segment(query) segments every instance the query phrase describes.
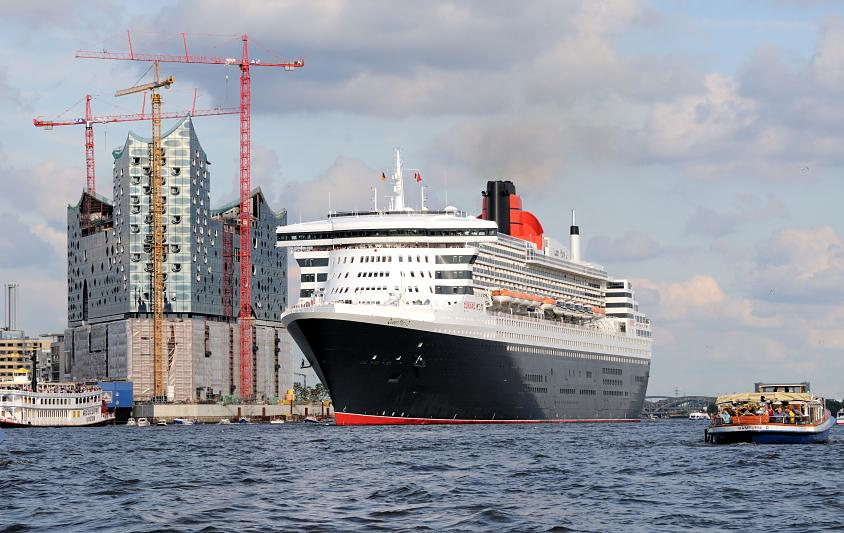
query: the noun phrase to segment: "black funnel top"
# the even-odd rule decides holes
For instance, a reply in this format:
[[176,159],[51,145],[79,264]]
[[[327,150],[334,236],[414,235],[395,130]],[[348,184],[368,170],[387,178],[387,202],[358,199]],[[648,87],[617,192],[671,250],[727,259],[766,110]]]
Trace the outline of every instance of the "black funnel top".
[[496,222],[500,233],[510,234],[510,195],[516,195],[516,190],[514,184],[510,181],[496,180],[498,181],[488,181],[487,186],[487,190],[483,194],[487,199],[487,212],[488,220],[492,220]]

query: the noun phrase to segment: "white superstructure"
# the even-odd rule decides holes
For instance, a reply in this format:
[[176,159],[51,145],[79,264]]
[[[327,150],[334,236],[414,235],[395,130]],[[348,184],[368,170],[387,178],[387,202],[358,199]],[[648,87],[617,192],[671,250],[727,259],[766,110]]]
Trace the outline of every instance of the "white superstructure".
[[[569,258],[568,250],[551,239],[544,239],[545,247],[539,250],[532,242],[499,232],[495,221],[469,216],[453,207],[440,211],[417,211],[404,207],[401,168],[392,174],[393,195],[388,204],[395,210],[333,213],[325,220],[280,226],[278,230],[278,246],[294,248],[301,278],[300,297],[295,309],[340,305],[347,312],[360,308],[366,315],[403,316],[415,320],[424,309],[441,314],[444,309],[473,320],[476,310],[484,310],[483,316],[507,318],[514,324],[539,322],[543,327],[572,328],[609,333],[631,341],[637,353],[650,352],[651,322],[638,308],[631,281],[611,279],[601,266]],[[492,293],[501,289],[515,291],[522,297],[503,305]],[[543,311],[542,299],[550,299],[563,313]]]

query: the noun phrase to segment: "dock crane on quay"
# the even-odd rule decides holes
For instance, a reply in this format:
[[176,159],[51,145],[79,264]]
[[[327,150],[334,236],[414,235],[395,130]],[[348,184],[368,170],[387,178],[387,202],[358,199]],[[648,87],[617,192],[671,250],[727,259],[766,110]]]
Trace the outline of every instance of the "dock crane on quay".
[[163,295],[164,291],[163,276],[163,228],[162,173],[161,118],[161,96],[157,90],[161,88],[169,88],[175,81],[172,75],[163,80],[159,80],[159,63],[153,63],[154,81],[152,82],[117,91],[114,96],[122,96],[151,90],[152,128],[151,167],[151,187],[153,219],[153,340],[154,386],[154,398],[161,398],[165,396],[163,374]]
[[[299,59],[286,62],[263,62],[258,59],[251,59],[249,55],[247,34],[240,36],[242,43],[242,54],[240,58],[189,55],[186,33],[181,33],[185,54],[165,54],[135,53],[130,34],[127,30],[127,36],[129,49],[128,53],[85,51],[76,52],[76,58],[123,60],[162,63],[195,63],[199,64],[236,65],[240,68],[240,183],[239,230],[240,244],[240,307],[239,311],[240,361],[240,379],[239,394],[241,399],[247,401],[253,398],[253,355],[251,317],[251,194],[250,158],[251,142],[250,138],[251,120],[251,67],[277,67],[290,71],[304,67],[304,59]],[[156,288],[156,298],[161,298],[160,294]]]
[[[85,116],[72,119],[61,120],[59,119],[49,120],[38,117],[33,119],[34,126],[45,129],[52,129],[58,126],[85,126],[86,183],[86,190],[93,195],[96,191],[95,184],[95,170],[93,125],[120,122],[143,121],[152,119],[151,113],[145,113],[142,107],[141,113],[131,114],[92,116],[91,107],[92,95],[85,95]],[[189,115],[193,117],[236,114],[240,111],[236,108],[224,108],[216,107],[208,109],[195,110],[196,96],[194,96],[194,105],[192,109],[178,112],[161,112],[161,119],[178,119]]]

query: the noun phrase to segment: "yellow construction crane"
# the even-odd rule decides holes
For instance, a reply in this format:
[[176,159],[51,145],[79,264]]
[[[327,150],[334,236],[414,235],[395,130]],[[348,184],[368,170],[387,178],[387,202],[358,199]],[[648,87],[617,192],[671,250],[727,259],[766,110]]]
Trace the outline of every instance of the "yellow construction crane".
[[163,373],[163,338],[164,334],[163,321],[164,294],[163,271],[163,221],[162,168],[161,125],[161,97],[157,90],[162,87],[168,88],[175,82],[172,75],[163,80],[159,80],[159,65],[156,61],[153,65],[154,73],[154,81],[152,82],[117,91],[114,96],[121,96],[149,90],[152,94],[152,114],[151,185],[153,221],[153,335],[154,389],[154,398],[161,398],[165,396]]

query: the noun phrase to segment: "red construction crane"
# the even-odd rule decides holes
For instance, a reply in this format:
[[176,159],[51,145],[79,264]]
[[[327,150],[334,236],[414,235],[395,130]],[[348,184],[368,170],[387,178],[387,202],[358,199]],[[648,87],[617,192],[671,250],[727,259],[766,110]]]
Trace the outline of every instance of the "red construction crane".
[[[138,114],[92,116],[91,109],[91,95],[86,95],[86,108],[85,117],[65,120],[47,120],[37,117],[33,119],[34,126],[49,129],[58,126],[85,126],[86,179],[88,193],[95,193],[94,137],[93,132],[93,124],[152,120],[152,114],[143,112]],[[233,114],[239,114],[239,108],[216,108],[198,110],[194,109],[177,112],[167,112],[161,113],[161,119],[172,119],[181,118],[189,114],[193,117]]]
[[242,35],[242,55],[240,59],[232,58],[189,55],[185,32],[181,33],[184,47],[184,55],[139,53],[135,53],[129,32],[127,31],[129,53],[82,51],[76,53],[76,58],[107,59],[152,62],[164,62],[230,65],[238,65],[241,71],[240,82],[240,206],[239,210],[240,262],[240,387],[239,394],[241,399],[248,400],[252,398],[253,390],[251,311],[251,204],[250,190],[251,186],[250,167],[251,67],[280,67],[290,71],[304,66],[304,60],[300,59],[289,62],[274,63],[262,62],[258,59],[250,59],[248,49],[248,35]]

